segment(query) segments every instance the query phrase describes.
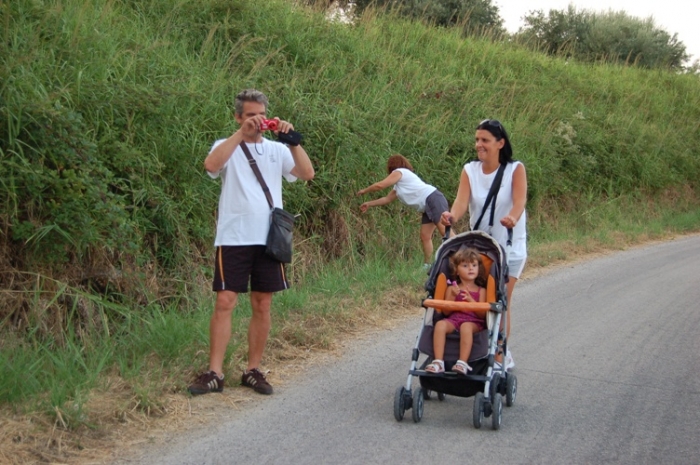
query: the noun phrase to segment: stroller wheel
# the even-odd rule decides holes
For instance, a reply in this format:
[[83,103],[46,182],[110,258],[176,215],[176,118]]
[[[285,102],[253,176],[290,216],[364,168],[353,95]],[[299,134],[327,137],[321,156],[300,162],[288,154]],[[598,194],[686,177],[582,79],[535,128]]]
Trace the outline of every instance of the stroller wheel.
[[502,410],[503,406],[502,395],[499,393],[497,393],[492,400],[492,429],[496,430],[500,429],[502,417]]
[[405,408],[405,395],[406,391],[405,387],[402,386],[397,389],[395,393],[394,406],[394,416],[397,421],[402,421],[404,416]]
[[489,394],[492,403],[495,396],[496,394],[500,392],[499,386],[501,382],[501,377],[500,373],[494,373],[491,380]]
[[506,379],[506,406],[510,407],[515,403],[517,391],[517,378],[513,373],[508,373]]
[[422,386],[415,389],[413,397],[412,414],[413,422],[417,423],[421,421],[423,413],[424,399],[423,390]]
[[439,392],[438,391],[437,396],[438,400],[440,401],[444,401],[446,397],[445,393]]
[[480,429],[482,424],[483,414],[484,394],[481,392],[477,392],[474,397],[473,412],[473,424],[476,429]]

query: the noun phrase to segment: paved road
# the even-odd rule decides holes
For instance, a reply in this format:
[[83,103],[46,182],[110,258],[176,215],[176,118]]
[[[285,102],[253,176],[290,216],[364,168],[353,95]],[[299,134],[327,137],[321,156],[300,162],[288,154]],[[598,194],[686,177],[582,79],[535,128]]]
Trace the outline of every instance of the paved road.
[[513,464],[589,464],[610,463],[633,464],[699,464],[700,454],[700,235],[564,267],[518,284],[514,301],[512,344],[519,386],[515,405],[504,409],[501,431],[490,430],[490,420],[478,431],[471,424],[473,398],[448,397],[443,403],[433,399],[425,403],[423,420],[415,424],[409,411],[402,423],[393,418],[394,391],[405,382],[420,319],[349,348],[342,361],[312,369],[304,381],[278,390],[274,396],[250,404],[232,421],[212,427],[207,433],[172,439],[166,444],[117,463],[180,464],[413,464],[462,462]]

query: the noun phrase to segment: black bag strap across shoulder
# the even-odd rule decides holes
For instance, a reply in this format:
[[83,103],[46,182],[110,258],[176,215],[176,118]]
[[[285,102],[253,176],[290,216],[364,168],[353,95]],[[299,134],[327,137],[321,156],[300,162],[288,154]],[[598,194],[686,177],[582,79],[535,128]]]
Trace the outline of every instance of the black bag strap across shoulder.
[[274,205],[269,189],[264,180],[261,173],[256,161],[252,156],[245,142],[241,140],[240,146],[249,162],[251,167],[263,190],[270,208],[273,209]]
[[496,200],[499,189],[500,189],[504,171],[505,171],[506,163],[501,163],[495,177],[483,206],[482,211],[473,229],[478,230],[487,208],[491,204],[489,224],[489,227],[492,227],[494,222],[495,208]]

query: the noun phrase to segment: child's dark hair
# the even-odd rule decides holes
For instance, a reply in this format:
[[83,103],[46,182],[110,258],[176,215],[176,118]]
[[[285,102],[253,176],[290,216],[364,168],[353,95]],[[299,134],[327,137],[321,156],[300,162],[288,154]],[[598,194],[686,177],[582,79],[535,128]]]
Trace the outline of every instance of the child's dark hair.
[[461,282],[457,272],[458,266],[462,263],[466,262],[471,263],[475,261],[479,264],[479,270],[477,278],[475,280],[475,284],[481,287],[486,287],[487,279],[487,272],[485,268],[479,251],[473,248],[466,248],[462,247],[450,257],[449,266],[450,264],[450,272],[456,282]]

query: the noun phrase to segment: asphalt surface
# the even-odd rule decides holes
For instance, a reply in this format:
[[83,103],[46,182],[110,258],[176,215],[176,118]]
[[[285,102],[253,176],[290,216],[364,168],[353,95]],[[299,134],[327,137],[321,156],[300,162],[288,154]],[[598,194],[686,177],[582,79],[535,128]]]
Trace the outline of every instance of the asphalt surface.
[[518,384],[516,404],[504,408],[500,431],[491,430],[489,417],[480,430],[472,425],[473,398],[448,396],[443,402],[434,398],[425,402],[422,420],[415,424],[409,410],[401,423],[393,415],[394,393],[407,379],[411,353],[421,321],[420,316],[401,327],[352,344],[341,359],[310,369],[305,377],[247,405],[230,421],[171,438],[113,462],[121,464],[412,464],[465,462],[509,464],[700,464],[700,297],[700,236],[692,236],[653,246],[639,248],[560,268],[536,278],[521,281],[515,291],[511,342]]

